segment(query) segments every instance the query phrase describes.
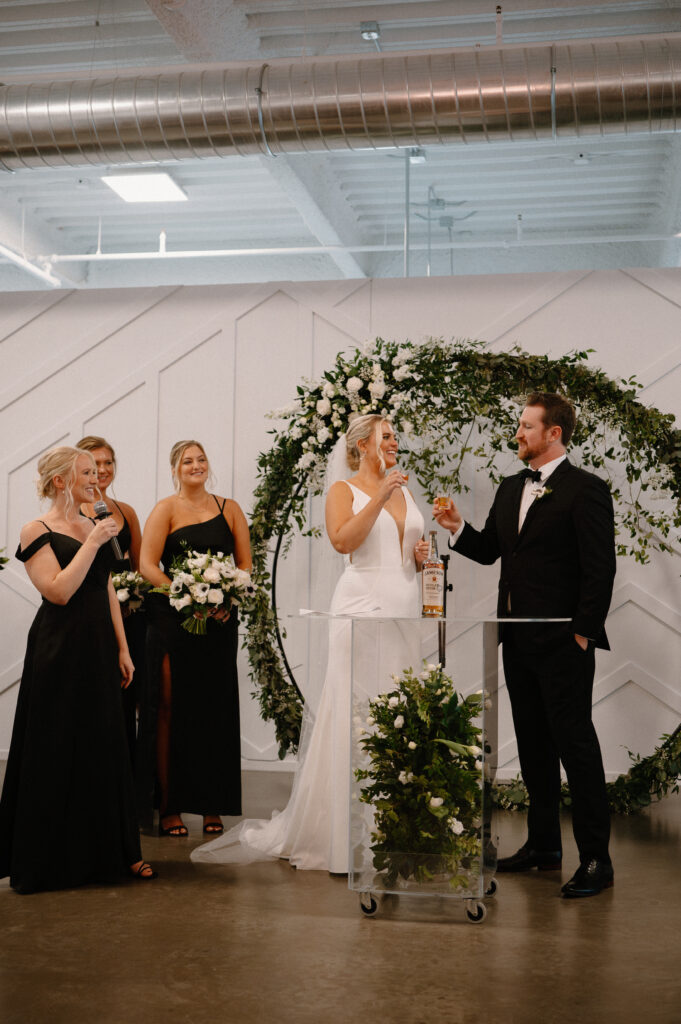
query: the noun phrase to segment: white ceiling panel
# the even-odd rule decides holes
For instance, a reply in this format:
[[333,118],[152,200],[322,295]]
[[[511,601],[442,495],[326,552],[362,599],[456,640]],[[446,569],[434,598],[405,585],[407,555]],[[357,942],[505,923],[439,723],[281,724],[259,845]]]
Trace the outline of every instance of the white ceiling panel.
[[[0,289],[51,287],[44,271],[66,286],[91,287],[206,281],[395,276],[405,273],[405,226],[409,236],[409,274],[679,264],[681,141],[676,133],[631,132],[576,139],[441,145],[424,149],[425,162],[411,163],[405,150],[337,151],[283,156],[235,156],[162,164],[189,197],[181,204],[126,204],[101,182],[102,175],[128,169],[86,166],[0,171]],[[341,5],[327,0],[0,0],[0,82],[122,75],[147,67],[175,68],[200,62],[273,60],[479,46],[548,43],[619,36],[668,35],[681,32],[681,5],[677,2],[560,3],[549,0],[509,0],[500,7],[475,0],[412,0]],[[378,39],[363,40],[360,28],[376,21]]]

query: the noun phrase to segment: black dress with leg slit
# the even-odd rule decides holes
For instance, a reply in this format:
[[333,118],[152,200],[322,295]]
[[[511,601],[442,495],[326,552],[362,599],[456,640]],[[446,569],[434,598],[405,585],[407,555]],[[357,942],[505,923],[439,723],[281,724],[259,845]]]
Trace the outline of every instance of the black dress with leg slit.
[[[193,635],[182,628],[183,615],[171,607],[166,596],[151,594],[147,600],[147,684],[140,711],[136,766],[139,816],[143,827],[152,827],[154,807],[159,805],[156,772],[156,731],[161,673],[164,659],[169,658],[171,682],[171,712],[168,769],[168,799],[163,815],[182,813],[232,815],[241,815],[241,772],[238,680],[237,676],[238,618],[234,608],[225,622],[208,619],[206,635]],[[190,551],[234,554],[234,538],[220,508],[214,519],[180,528],[168,535],[162,557],[163,566],[167,574],[174,558]]]

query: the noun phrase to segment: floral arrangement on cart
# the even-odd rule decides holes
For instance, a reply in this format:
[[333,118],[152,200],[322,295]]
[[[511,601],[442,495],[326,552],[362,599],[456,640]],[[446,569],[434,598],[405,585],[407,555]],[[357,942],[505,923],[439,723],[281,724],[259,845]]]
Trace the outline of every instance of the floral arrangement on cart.
[[483,769],[480,720],[484,697],[480,692],[462,699],[440,665],[428,664],[418,676],[411,668],[393,679],[396,689],[369,701],[369,715],[358,743],[365,756],[365,767],[356,769],[361,801],[373,809],[371,844],[374,868],[381,874],[386,889],[413,879],[420,884],[445,880],[453,891],[476,891],[482,869],[482,855]]

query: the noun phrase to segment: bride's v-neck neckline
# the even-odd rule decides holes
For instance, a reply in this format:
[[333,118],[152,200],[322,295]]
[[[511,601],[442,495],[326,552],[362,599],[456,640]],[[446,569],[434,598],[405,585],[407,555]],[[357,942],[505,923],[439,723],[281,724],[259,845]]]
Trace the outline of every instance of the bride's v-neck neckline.
[[[406,530],[407,508],[407,499],[402,489],[400,489],[404,503],[404,517],[401,521],[401,531],[400,528],[400,522],[384,505],[381,509],[381,513],[385,512],[390,517],[394,524],[397,531],[398,540],[401,556],[401,561],[404,562],[404,538]],[[351,486],[364,495],[370,500],[373,496],[355,484],[350,484],[350,480],[346,482]]]

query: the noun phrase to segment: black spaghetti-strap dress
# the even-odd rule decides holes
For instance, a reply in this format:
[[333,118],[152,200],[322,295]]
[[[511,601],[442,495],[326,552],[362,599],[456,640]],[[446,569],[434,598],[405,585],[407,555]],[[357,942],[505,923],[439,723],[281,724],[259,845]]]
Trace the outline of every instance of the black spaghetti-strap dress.
[[[55,605],[44,598],[30,629],[0,809],[0,877],[10,876],[10,884],[21,893],[73,887],[87,882],[111,882],[127,874],[129,866],[141,859],[133,780],[121,711],[118,648],[111,618],[107,586],[112,559],[109,544],[100,548],[84,580],[65,606]],[[61,567],[65,568],[80,548],[80,542],[67,535],[52,531],[41,535],[16,557],[26,563],[44,544],[50,544]]]
[[[143,828],[152,826],[154,807],[158,805],[156,774],[156,729],[161,671],[164,656],[169,656],[171,677],[171,714],[168,777],[168,801],[163,815],[179,813],[241,815],[241,781],[239,703],[237,670],[238,618],[234,608],[226,623],[208,619],[206,636],[195,636],[182,628],[183,615],[172,608],[166,596],[151,594],[147,600],[147,689],[140,712],[136,766],[139,817]],[[162,557],[163,566],[167,571],[175,557],[185,553],[186,548],[200,552],[234,554],[234,538],[220,508],[218,514],[209,521],[180,528],[168,535]]]

